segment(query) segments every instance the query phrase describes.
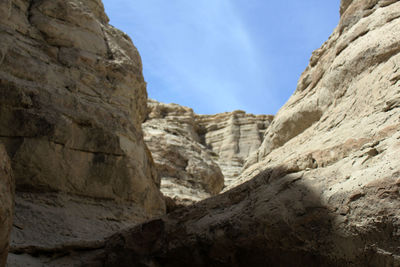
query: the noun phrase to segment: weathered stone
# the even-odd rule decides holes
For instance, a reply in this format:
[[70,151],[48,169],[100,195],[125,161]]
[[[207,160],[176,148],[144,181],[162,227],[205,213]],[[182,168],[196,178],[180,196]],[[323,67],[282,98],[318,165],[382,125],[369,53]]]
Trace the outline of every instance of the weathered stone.
[[10,237],[10,233],[12,228],[13,215],[14,203],[14,182],[12,174],[11,165],[9,158],[3,145],[0,142],[0,266],[4,267],[6,263],[9,246]]
[[[159,153],[167,153],[161,148],[175,143],[169,165],[165,164],[159,169],[166,173],[186,177],[202,171],[186,167],[185,160],[203,153],[208,167],[215,166],[217,156],[226,156],[226,162],[242,152],[249,153],[262,141],[262,145],[246,162],[246,168],[226,192],[190,206],[178,208],[170,202],[171,214],[116,234],[104,242],[104,236],[143,219],[142,206],[117,204],[113,199],[124,199],[126,180],[122,179],[109,203],[92,197],[110,193],[100,185],[80,191],[81,181],[73,176],[82,174],[107,185],[104,172],[119,173],[122,167],[148,166],[149,178],[153,170],[151,157],[141,141],[140,123],[145,116],[145,94],[140,94],[128,104],[124,102],[130,95],[123,94],[135,79],[128,76],[137,73],[135,86],[143,85],[139,66],[140,58],[123,34],[105,24],[98,11],[92,11],[104,30],[107,46],[107,59],[103,59],[101,41],[91,48],[69,36],[63,37],[60,31],[47,31],[61,40],[53,40],[28,23],[32,18],[53,5],[47,1],[40,1],[31,6],[22,0],[2,3],[0,21],[5,28],[1,58],[0,130],[16,170],[20,188],[38,192],[18,193],[14,238],[9,263],[13,266],[80,266],[310,266],[400,266],[400,210],[400,167],[397,160],[400,152],[400,78],[400,2],[395,0],[342,1],[340,23],[328,41],[312,55],[309,66],[301,76],[295,93],[266,128],[264,138],[259,137],[264,128],[235,122],[241,112],[230,114],[204,117],[194,115],[189,108],[154,103],[145,126],[160,140],[150,137],[149,142],[160,146]],[[52,177],[53,167],[59,168],[55,175],[76,171],[66,167],[87,161],[78,153],[94,154],[93,163],[117,165],[118,169],[97,168],[98,178],[85,169],[69,175],[73,187],[58,176]],[[102,91],[98,97],[110,113],[75,98],[83,88]],[[87,73],[78,79],[70,79],[67,92],[60,89],[64,83],[54,77],[70,77],[61,75],[66,65],[73,73]],[[31,170],[39,166],[45,175],[24,180],[23,169]],[[243,130],[251,129],[249,138],[238,139],[238,125],[244,125]],[[209,174],[196,181],[204,191],[213,189],[206,181]],[[118,90],[113,99],[119,104],[114,106],[101,97],[113,95],[107,90]],[[98,73],[108,73],[107,82],[98,82]],[[96,28],[89,23],[81,29],[96,33]],[[137,142],[126,144],[127,130]],[[90,10],[98,6],[96,1],[86,1]],[[50,189],[64,191],[64,193],[42,193]],[[22,64],[32,69],[31,73],[23,72]],[[226,133],[228,143],[216,135]],[[129,121],[123,113],[140,119]],[[79,197],[75,194],[87,191],[89,196]],[[61,48],[51,46],[47,42],[65,45]],[[22,16],[28,9],[33,17]],[[154,187],[160,182],[153,174]],[[40,80],[47,86],[34,86]],[[132,107],[134,111],[126,112],[127,107]],[[29,217],[33,223],[26,226]],[[11,62],[11,56],[19,60]]]
[[266,131],[261,148],[247,160],[246,168],[237,182],[238,186],[222,194],[191,206],[176,210],[162,218],[115,235],[107,243],[104,260],[105,266],[114,266],[117,262],[122,266],[140,265],[155,266],[386,266],[400,266],[399,236],[400,214],[400,167],[397,160],[400,150],[400,111],[398,107],[400,72],[400,1],[357,1],[342,1],[341,21],[329,40],[313,54],[310,64],[300,78],[296,92],[278,113]]
[[160,182],[142,137],[141,124],[145,117],[147,96],[140,56],[128,36],[107,24],[107,20],[101,1],[55,1],[51,0],[37,1],[18,0],[8,4],[1,4],[1,12],[8,15],[10,19],[0,18],[2,47],[0,71],[0,136],[11,156],[18,190],[22,189],[48,191],[58,191],[92,197],[131,201],[143,207],[147,214],[160,214],[164,212],[164,202],[156,184]]
[[149,104],[149,115],[143,126],[146,142],[152,153],[161,177],[161,191],[181,204],[187,204],[207,198],[220,192],[224,185],[229,186],[237,177],[241,171],[245,160],[249,154],[257,150],[261,144],[263,135],[273,116],[247,114],[242,111],[229,112],[213,115],[196,115],[192,109],[175,104],[166,104],[151,100]]
[[140,55],[127,35],[109,25],[101,0],[40,1],[18,0],[7,0],[0,3],[0,140],[5,146],[10,157],[16,184],[16,215],[12,238],[10,266],[31,266],[22,260],[32,254],[39,258],[68,251],[69,246],[85,249],[86,243],[97,244],[106,236],[117,230],[165,213],[165,201],[159,189],[159,179],[153,160],[144,142],[141,127],[147,111],[147,95]]
[[196,115],[196,121],[198,125],[200,138],[207,148],[211,150],[217,155],[216,160],[221,169],[224,176],[225,185],[229,187],[237,178],[240,174],[245,161],[249,155],[258,150],[262,142],[265,131],[274,117],[270,115],[258,115],[248,114],[243,111],[238,110],[233,112],[229,112],[213,115]]
[[189,204],[207,198],[220,192],[224,185],[224,178],[220,169],[213,159],[215,155],[202,144],[197,133],[198,127],[193,110],[185,107],[174,104],[164,104],[153,100],[149,102],[149,112],[147,120],[143,123],[144,139],[151,151],[161,178],[161,191],[167,196],[175,199],[178,203]]

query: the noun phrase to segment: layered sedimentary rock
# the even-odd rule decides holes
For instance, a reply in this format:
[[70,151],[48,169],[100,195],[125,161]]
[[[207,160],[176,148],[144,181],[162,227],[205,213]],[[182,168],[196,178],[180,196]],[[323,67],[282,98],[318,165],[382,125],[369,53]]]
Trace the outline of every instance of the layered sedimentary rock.
[[141,126],[147,111],[147,98],[146,87],[142,74],[142,63],[138,52],[127,35],[109,25],[101,0],[70,1],[46,0],[39,1],[19,0],[0,1],[0,139],[4,144],[11,159],[17,189],[15,226],[11,251],[31,253],[29,248],[40,246],[43,252],[62,247],[67,243],[85,247],[85,241],[93,242],[122,227],[165,212],[165,205],[163,197],[159,190],[159,179],[149,151],[144,144]]
[[258,150],[263,140],[265,131],[274,117],[270,115],[258,115],[248,114],[243,111],[238,110],[233,112],[229,112],[213,115],[197,115],[196,121],[199,126],[200,137],[203,143],[218,156],[216,161],[220,167],[225,178],[225,185],[230,186],[237,178],[240,174],[245,161],[249,155]]
[[149,108],[149,113],[146,122],[142,125],[145,135],[144,139],[152,153],[155,162],[161,178],[161,191],[167,196],[175,199],[177,203],[187,204],[204,199],[220,192],[224,185],[224,178],[220,169],[213,159],[215,155],[202,144],[198,135],[198,126],[192,109],[174,104],[165,104],[152,100],[148,102]]
[[194,113],[192,109],[175,104],[165,104],[150,99],[148,116],[143,126],[145,141],[149,147],[155,161],[161,177],[161,191],[166,195],[175,199],[178,203],[187,204],[207,198],[220,192],[224,186],[229,186],[237,178],[241,171],[246,158],[260,147],[265,131],[273,117],[266,115],[257,115],[247,114],[243,111],[228,112],[214,115],[199,115]]
[[280,110],[267,130],[262,146],[247,162],[247,168],[241,177],[242,184],[224,193],[186,208],[179,209],[159,219],[113,236],[108,242],[100,262],[106,266],[113,266],[118,262],[119,266],[143,265],[148,266],[389,266],[400,266],[400,210],[400,168],[398,157],[400,150],[400,3],[396,0],[343,0],[341,4],[341,16],[340,23],[326,43],[312,55],[309,65],[301,77],[296,91],[285,106]]
[[12,227],[12,223],[14,208],[14,182],[12,174],[11,165],[9,158],[3,145],[0,142],[0,266],[5,266],[7,258],[8,249],[9,247],[10,234]]

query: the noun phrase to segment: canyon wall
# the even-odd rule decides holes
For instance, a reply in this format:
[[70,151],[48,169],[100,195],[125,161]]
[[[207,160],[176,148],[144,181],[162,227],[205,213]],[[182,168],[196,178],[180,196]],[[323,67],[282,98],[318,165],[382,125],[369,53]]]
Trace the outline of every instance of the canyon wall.
[[216,161],[220,167],[224,176],[225,185],[228,187],[234,182],[240,174],[245,161],[249,155],[258,150],[264,138],[265,131],[268,127],[273,119],[273,115],[258,115],[248,114],[243,111],[237,110],[238,111],[229,112],[213,115],[197,115],[196,120],[198,125],[200,137],[205,146],[214,152],[217,156]]
[[138,203],[150,212],[162,211],[162,199],[157,190],[158,178],[142,139],[141,124],[146,113],[147,94],[142,72],[141,59],[136,49],[126,35],[109,25],[101,2],[96,0],[86,1],[10,1],[2,1],[1,12],[1,35],[2,43],[0,73],[1,106],[0,121],[0,136],[11,157],[17,188],[35,189],[45,191],[59,191],[99,198],[131,200]]
[[245,169],[234,186],[224,193],[191,206],[179,209],[163,217],[115,235],[108,240],[101,262],[102,266],[142,264],[146,266],[386,266],[400,266],[399,211],[400,169],[398,158],[400,147],[400,3],[396,0],[342,0],[341,5],[341,16],[339,24],[327,42],[312,54],[309,65],[301,76],[296,91],[287,103],[283,106],[267,129],[261,147],[247,159]]
[[[86,248],[99,246],[98,241],[119,229],[165,213],[165,201],[159,190],[160,181],[151,155],[144,142],[141,125],[147,113],[147,99],[146,84],[143,77],[141,59],[137,50],[128,36],[110,25],[100,0],[70,1],[40,0],[5,0],[0,2],[0,140],[4,145],[10,158],[16,185],[16,210],[11,245],[10,266],[29,266],[15,261],[17,256],[24,258],[28,254],[42,255],[66,246]],[[1,223],[9,222],[11,218],[2,219],[4,214],[1,210]],[[6,235],[1,233],[1,243]]]
[[264,132],[274,116],[247,114],[243,111],[228,112],[214,115],[199,115],[194,113],[192,109],[175,104],[164,104],[151,99],[148,103],[149,111],[146,121],[143,125],[144,139],[152,153],[161,177],[161,191],[167,196],[171,197],[178,203],[187,204],[207,198],[220,192],[224,186],[229,186],[238,176],[248,155],[258,149],[262,143]]
[[[8,266],[359,266],[400,266],[400,197],[400,167],[398,163],[400,148],[400,2],[396,0],[342,0],[340,10],[341,20],[328,41],[312,55],[309,65],[301,76],[296,91],[275,117],[250,115],[239,111],[214,115],[196,115],[190,108],[150,101],[148,109],[140,56],[128,36],[109,25],[100,0],[49,1],[5,0],[0,3],[0,141],[4,143],[6,152],[0,147],[0,216],[2,225],[0,233],[0,265],[4,263],[11,221],[14,177],[16,182],[15,210]],[[227,179],[225,192],[189,206],[178,208],[168,214],[134,227],[138,223],[165,213],[165,203],[158,187],[189,202],[217,194],[223,187],[223,174]],[[144,138],[152,151],[155,163],[145,144],[141,127],[143,121]],[[167,181],[164,188],[160,176]]]
[[149,103],[149,113],[146,120],[143,124],[144,138],[152,154],[161,178],[161,191],[167,196],[172,198],[179,204],[189,204],[207,198],[220,192],[224,185],[224,178],[219,167],[213,159],[215,155],[201,143],[197,132],[198,127],[193,110],[189,108],[174,104],[166,104],[151,100]]

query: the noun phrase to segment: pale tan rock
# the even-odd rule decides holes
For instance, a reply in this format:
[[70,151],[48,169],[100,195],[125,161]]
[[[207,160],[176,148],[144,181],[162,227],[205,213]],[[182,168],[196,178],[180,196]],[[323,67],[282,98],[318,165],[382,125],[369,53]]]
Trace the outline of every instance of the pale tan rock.
[[241,173],[244,162],[250,154],[258,150],[262,142],[265,131],[274,117],[270,115],[258,115],[248,114],[243,111],[238,110],[233,112],[229,112],[213,115],[197,115],[196,121],[200,129],[200,137],[203,143],[217,155],[216,161],[220,167],[224,176],[225,186],[229,186],[234,182]]
[[[389,1],[369,1],[375,5],[362,1],[353,1],[342,16],[339,25],[330,38],[320,49],[313,53],[310,64],[300,78],[296,92],[278,113],[268,129],[262,146],[257,156],[249,160],[249,164],[260,161],[275,149],[282,146],[293,138],[304,132],[314,132],[315,137],[310,139],[303,147],[312,147],[317,148],[335,146],[344,142],[352,137],[369,137],[374,133],[366,131],[378,131],[377,126],[370,130],[363,123],[373,125],[378,123],[386,114],[377,111],[384,109],[388,102],[393,101],[398,98],[398,61],[397,57],[400,50],[395,33],[400,29],[397,20],[400,16],[399,3],[395,1],[388,5]],[[341,125],[351,120],[359,121],[358,127],[352,124],[348,125]],[[324,139],[321,134],[315,136],[315,132],[323,132]],[[296,151],[306,152],[297,148]]]
[[140,55],[127,35],[109,25],[101,1],[97,0],[47,0],[39,1],[17,0],[8,0],[0,2],[0,140],[3,142],[10,157],[16,184],[16,218],[12,236],[10,266],[30,266],[23,261],[33,255],[43,259],[39,266],[44,266],[49,257],[67,252],[71,246],[80,249],[102,242],[103,238],[115,231],[165,213],[164,198],[159,190],[160,181],[151,155],[144,142],[141,125],[147,113],[147,96]]
[[0,142],[0,266],[3,267],[6,263],[9,246],[10,238],[10,234],[12,227],[13,216],[14,208],[14,181],[11,168],[11,164],[9,158],[3,145]]
[[147,120],[143,123],[144,139],[152,153],[155,162],[161,179],[161,191],[167,196],[172,198],[179,203],[188,204],[207,198],[220,192],[224,185],[224,178],[219,167],[214,160],[215,155],[201,143],[197,132],[198,128],[195,115],[192,109],[175,104],[165,104],[152,100],[148,102],[149,108],[149,114]]
[[150,266],[162,266],[166,263],[173,266],[400,266],[399,236],[400,214],[399,208],[400,170],[399,160],[400,148],[400,67],[400,1],[357,1],[342,1],[341,21],[327,42],[311,56],[310,64],[300,78],[296,92],[278,113],[267,130],[262,146],[247,162],[246,169],[237,182],[238,186],[222,194],[188,207],[176,210],[164,217],[116,235],[108,241],[102,266],[114,266],[117,262],[122,266],[146,264]]
[[58,191],[92,197],[131,201],[143,207],[147,214],[162,214],[165,209],[164,201],[157,187],[159,179],[142,137],[141,124],[145,117],[147,96],[140,56],[129,38],[123,33],[107,24],[108,20],[100,1],[59,1],[47,0],[34,2],[19,0],[8,4],[4,1],[0,10],[10,18],[0,18],[2,47],[0,70],[0,136],[11,156],[17,187],[47,191]]
[[161,178],[161,190],[165,195],[175,199],[178,203],[192,203],[207,198],[220,192],[224,185],[228,186],[235,180],[242,170],[243,164],[248,155],[258,149],[261,144],[263,135],[273,116],[247,114],[243,111],[228,112],[214,115],[199,115],[194,113],[192,109],[175,104],[168,104],[160,103],[154,100],[149,100],[149,115],[143,126],[145,140],[151,151],[158,168]]

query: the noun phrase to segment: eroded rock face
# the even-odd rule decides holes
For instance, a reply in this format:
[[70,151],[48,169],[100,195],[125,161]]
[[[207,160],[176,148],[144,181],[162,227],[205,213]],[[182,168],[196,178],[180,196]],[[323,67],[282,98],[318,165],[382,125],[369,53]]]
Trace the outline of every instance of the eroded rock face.
[[[57,254],[64,248],[70,246],[83,248],[90,244],[100,241],[107,235],[119,229],[165,213],[164,199],[159,189],[159,179],[149,151],[144,143],[141,125],[147,113],[147,98],[146,87],[142,74],[142,63],[138,52],[127,35],[109,25],[100,0],[39,1],[19,0],[0,1],[0,140],[4,144],[11,159],[16,185],[16,216],[11,251],[18,254],[50,255],[52,251]],[[10,266],[28,266],[13,261]]]
[[143,125],[144,135],[144,139],[152,153],[155,162],[161,178],[161,191],[167,196],[175,199],[178,203],[185,204],[189,204],[207,198],[220,192],[224,185],[224,178],[219,167],[214,160],[215,155],[202,144],[198,135],[198,127],[194,113],[192,109],[174,104],[165,104],[152,100],[148,102],[149,108],[149,114],[147,120]]
[[247,168],[238,181],[240,185],[222,194],[192,206],[177,210],[162,218],[113,236],[108,242],[102,262],[111,267],[117,262],[122,266],[134,264],[152,266],[391,266],[400,266],[399,210],[400,168],[398,161],[400,150],[400,22],[400,2],[391,0],[355,1],[342,1],[340,23],[328,41],[311,56],[310,64],[300,78],[296,92],[279,112],[267,130],[262,146],[247,162]]
[[273,117],[266,115],[257,115],[247,114],[243,111],[228,112],[214,115],[199,115],[194,113],[192,109],[175,104],[164,104],[150,99],[149,104],[149,114],[143,128],[145,135],[145,140],[151,151],[161,176],[161,191],[166,195],[175,199],[178,203],[187,204],[207,198],[220,192],[224,186],[229,186],[237,178],[241,171],[245,160],[249,154],[255,151],[260,147],[264,133]]
[[129,200],[141,205],[150,213],[158,213],[163,210],[163,200],[157,189],[158,178],[142,139],[141,124],[145,117],[147,96],[140,57],[128,36],[108,24],[101,1],[26,1],[2,1],[1,11],[5,15],[0,17],[2,46],[0,70],[1,109],[0,116],[0,136],[11,156],[17,187],[22,188],[49,191],[59,191],[99,198]]
[[225,185],[229,187],[237,178],[240,174],[245,161],[249,155],[258,150],[263,140],[265,131],[274,117],[270,115],[258,115],[248,114],[243,111],[238,110],[233,112],[229,112],[213,115],[197,115],[196,120],[200,129],[200,138],[208,148],[218,155],[216,161],[220,167],[225,178]]
[[3,145],[0,142],[0,266],[5,266],[9,247],[10,234],[12,227],[13,214],[14,204],[14,182],[12,174],[11,165],[9,158]]
[[[271,151],[282,146],[305,131],[323,132],[324,128],[330,128],[330,132],[324,135],[331,137],[330,145],[335,145],[346,140],[345,138],[364,136],[368,134],[359,132],[363,130],[370,131],[360,121],[368,116],[369,123],[374,124],[378,116],[386,117],[387,113],[378,111],[387,109],[388,102],[395,101],[399,97],[398,86],[398,75],[397,56],[400,50],[396,33],[399,29],[398,17],[399,19],[398,1],[363,1],[342,1],[342,15],[339,25],[326,43],[319,49],[313,52],[309,65],[300,78],[296,92],[278,113],[268,130],[258,155],[258,161],[264,159]],[[359,121],[358,126],[353,125],[340,125],[349,121]],[[344,129],[351,131],[343,136]],[[316,147],[322,147],[319,143]]]

